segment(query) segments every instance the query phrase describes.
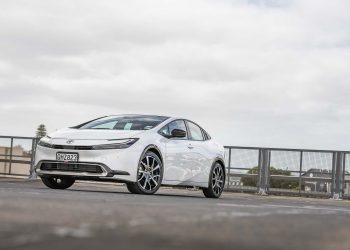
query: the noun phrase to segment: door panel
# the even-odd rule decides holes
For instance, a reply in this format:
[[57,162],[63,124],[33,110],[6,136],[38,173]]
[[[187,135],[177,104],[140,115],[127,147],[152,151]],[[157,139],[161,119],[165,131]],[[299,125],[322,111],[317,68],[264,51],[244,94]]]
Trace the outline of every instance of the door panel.
[[188,135],[184,138],[171,138],[172,131],[175,129],[179,129],[184,130],[187,134],[187,129],[184,120],[175,120],[160,130],[162,135],[169,138],[165,144],[166,149],[165,156],[165,162],[164,181],[173,181],[182,182],[192,177],[192,172],[190,167],[193,156],[191,156],[191,152],[188,146]]
[[192,177],[192,172],[191,165],[193,165],[191,162],[193,157],[191,155],[192,153],[188,147],[188,140],[169,140],[166,144],[165,171],[164,180],[169,180],[182,182]]
[[191,145],[193,146],[192,153],[194,159],[193,160],[193,165],[191,166],[192,172],[192,181],[197,182],[208,182],[209,175],[211,167],[212,161],[212,155],[208,149],[208,146],[206,141],[191,141]]
[[188,121],[186,121],[187,127],[184,120],[177,120],[170,123],[159,131],[166,137],[170,137],[172,129],[179,129],[187,131],[187,138],[171,138],[165,141],[165,160],[164,183],[169,184],[193,183],[198,182],[203,183],[207,183],[211,166],[211,161],[212,157],[208,148],[208,142],[204,140],[201,128],[195,124]]
[[197,125],[189,121],[186,121],[189,132],[189,141],[191,145],[192,149],[193,160],[191,168],[192,168],[192,173],[193,177],[192,180],[198,182],[208,182],[209,174],[211,166],[211,161],[212,157],[208,147],[208,142],[204,140],[204,136],[201,128]]

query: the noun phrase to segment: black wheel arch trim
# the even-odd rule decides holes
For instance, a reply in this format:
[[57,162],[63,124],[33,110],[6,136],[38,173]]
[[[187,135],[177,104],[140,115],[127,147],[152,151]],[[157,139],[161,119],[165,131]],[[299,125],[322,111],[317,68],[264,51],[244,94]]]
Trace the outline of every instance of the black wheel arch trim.
[[164,161],[163,157],[162,152],[157,145],[153,144],[151,144],[147,146],[143,151],[140,157],[139,162],[141,161],[144,154],[151,149],[154,149],[159,153],[160,159],[163,165],[164,165]]

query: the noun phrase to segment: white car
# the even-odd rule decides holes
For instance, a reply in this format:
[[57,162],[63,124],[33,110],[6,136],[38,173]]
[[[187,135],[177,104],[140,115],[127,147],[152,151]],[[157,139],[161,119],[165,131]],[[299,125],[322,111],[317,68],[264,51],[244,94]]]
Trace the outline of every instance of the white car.
[[125,183],[129,191],[136,194],[153,194],[163,185],[193,187],[200,187],[206,197],[215,198],[220,197],[224,187],[225,180],[224,147],[213,140],[207,132],[195,123],[186,119],[161,116],[139,115],[119,115],[102,117],[77,126],[57,131],[41,139],[38,144],[35,157],[35,171],[41,178],[44,184],[50,188],[57,189],[66,189],[73,185],[76,180],[112,181]]

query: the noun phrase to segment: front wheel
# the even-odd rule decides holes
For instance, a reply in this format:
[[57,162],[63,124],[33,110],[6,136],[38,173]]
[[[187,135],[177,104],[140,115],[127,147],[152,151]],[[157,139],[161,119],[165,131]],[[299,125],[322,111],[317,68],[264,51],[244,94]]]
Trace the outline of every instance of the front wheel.
[[41,177],[43,183],[48,187],[52,189],[66,189],[70,187],[74,184],[75,180],[75,179],[68,177]]
[[216,162],[212,168],[210,174],[208,186],[208,188],[203,188],[203,192],[206,198],[219,198],[221,195],[224,187],[225,177],[224,169],[220,163]]
[[142,157],[139,164],[138,168],[137,177],[137,181],[134,183],[127,183],[127,187],[130,192],[136,194],[154,194],[159,188],[161,184],[163,176],[163,165],[159,157],[155,153],[151,152],[146,152]]

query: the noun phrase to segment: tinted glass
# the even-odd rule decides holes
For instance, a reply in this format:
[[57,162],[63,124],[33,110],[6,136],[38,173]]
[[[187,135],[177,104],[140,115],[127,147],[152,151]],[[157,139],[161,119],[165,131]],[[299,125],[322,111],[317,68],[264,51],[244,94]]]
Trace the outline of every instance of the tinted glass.
[[[188,131],[186,129],[185,122],[182,120],[177,120],[170,123],[161,129],[159,132],[160,133],[165,136],[168,137],[172,136],[171,135],[171,132],[175,129],[180,129],[184,131]],[[186,137],[180,139],[187,139],[187,135]]]
[[111,116],[95,120],[76,128],[83,129],[96,129],[131,130],[148,130],[154,128],[162,122],[169,118],[168,117],[158,116]]
[[192,140],[196,140],[200,141],[204,140],[201,128],[195,124],[191,122],[187,122],[188,127],[189,129],[190,135],[190,139]]
[[167,125],[165,126],[160,130],[159,131],[160,134],[166,136],[166,137],[170,136],[169,130],[169,126]]
[[113,121],[107,121],[102,123],[98,125],[92,125],[93,127],[91,128],[98,129],[113,129],[115,126],[117,122],[116,120],[111,120]]
[[210,140],[211,138],[209,134],[204,130],[202,129],[203,132],[205,136],[205,140]]

